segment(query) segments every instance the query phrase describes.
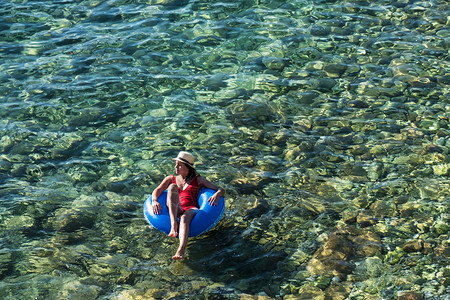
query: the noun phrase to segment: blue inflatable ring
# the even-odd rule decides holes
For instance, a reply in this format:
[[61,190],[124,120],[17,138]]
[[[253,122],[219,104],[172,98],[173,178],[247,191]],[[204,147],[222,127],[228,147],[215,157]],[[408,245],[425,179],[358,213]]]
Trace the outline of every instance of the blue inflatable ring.
[[[199,192],[198,197],[199,209],[191,222],[189,237],[197,236],[202,234],[213,228],[220,220],[224,214],[225,206],[223,197],[220,197],[217,205],[212,206],[208,203],[208,199],[217,191],[211,189],[203,188]],[[160,214],[154,214],[152,207],[152,197],[150,196],[144,201],[144,215],[148,223],[159,231],[169,234],[171,228],[169,212],[166,204],[167,196],[167,189],[158,198],[161,208]]]

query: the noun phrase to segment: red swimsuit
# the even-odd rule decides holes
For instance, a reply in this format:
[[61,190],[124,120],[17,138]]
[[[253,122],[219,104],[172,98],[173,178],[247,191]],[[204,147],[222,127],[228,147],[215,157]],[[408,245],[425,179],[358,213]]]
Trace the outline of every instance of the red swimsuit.
[[[192,208],[199,208],[198,201],[197,202],[199,188],[197,180],[198,175],[197,175],[188,186],[188,187],[183,190],[182,191],[179,187],[178,189],[179,193],[179,200],[183,210],[185,211]],[[176,178],[174,175],[172,178],[172,184],[176,184]]]

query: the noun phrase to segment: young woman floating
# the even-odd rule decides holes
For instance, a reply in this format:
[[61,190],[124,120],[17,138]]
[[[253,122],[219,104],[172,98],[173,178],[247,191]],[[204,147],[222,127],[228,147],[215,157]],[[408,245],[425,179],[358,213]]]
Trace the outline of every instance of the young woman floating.
[[[190,229],[190,225],[199,208],[198,200],[198,193],[201,188],[208,188],[217,192],[208,199],[209,204],[213,206],[217,205],[219,198],[225,194],[224,189],[212,183],[203,177],[198,175],[194,167],[195,158],[190,152],[181,151],[175,159],[175,171],[176,175],[167,176],[156,189],[152,192],[152,207],[154,215],[161,213],[161,206],[158,201],[158,197],[167,189],[167,206],[169,211],[171,226],[169,237],[179,237],[179,247],[172,259],[183,259],[184,257]],[[180,220],[178,224],[178,217]]]

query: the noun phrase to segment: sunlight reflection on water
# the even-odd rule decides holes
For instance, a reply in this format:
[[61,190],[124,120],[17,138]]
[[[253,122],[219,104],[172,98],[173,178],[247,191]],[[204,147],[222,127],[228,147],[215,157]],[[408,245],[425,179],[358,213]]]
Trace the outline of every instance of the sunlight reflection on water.
[[[448,62],[448,4],[444,1],[408,1],[376,3],[337,1],[246,1],[238,2],[142,1],[10,2],[0,5],[0,180],[1,210],[0,295],[6,299],[22,296],[26,298],[163,298],[199,295],[235,299],[247,294],[277,298],[302,297],[309,293],[317,297],[335,296],[363,298],[369,295],[388,298],[413,290],[427,298],[442,297],[448,292],[449,153]],[[165,175],[173,173],[172,158],[183,148],[196,154],[198,172],[226,188],[227,215],[212,232],[191,241],[186,262],[172,262],[170,258],[177,244],[147,226],[142,215],[142,203]],[[382,285],[377,282],[380,268],[389,274]]]

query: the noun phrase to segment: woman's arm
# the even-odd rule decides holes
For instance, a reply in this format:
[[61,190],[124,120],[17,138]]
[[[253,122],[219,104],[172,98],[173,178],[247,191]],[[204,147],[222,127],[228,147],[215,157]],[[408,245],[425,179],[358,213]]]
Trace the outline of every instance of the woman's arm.
[[162,192],[167,189],[172,182],[172,175],[168,176],[167,176],[161,183],[152,193],[152,203],[153,211],[155,214],[159,214],[161,210],[161,207],[158,201],[158,199]]
[[213,206],[217,205],[219,198],[225,195],[225,190],[219,186],[216,185],[212,183],[203,177],[199,175],[198,179],[198,183],[199,185],[207,188],[212,189],[216,191],[217,192],[208,199],[209,204]]

